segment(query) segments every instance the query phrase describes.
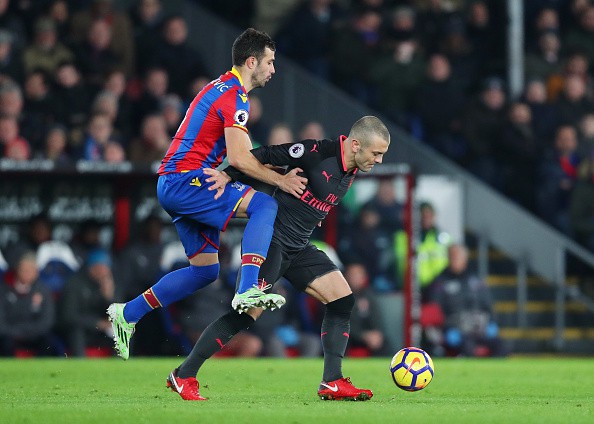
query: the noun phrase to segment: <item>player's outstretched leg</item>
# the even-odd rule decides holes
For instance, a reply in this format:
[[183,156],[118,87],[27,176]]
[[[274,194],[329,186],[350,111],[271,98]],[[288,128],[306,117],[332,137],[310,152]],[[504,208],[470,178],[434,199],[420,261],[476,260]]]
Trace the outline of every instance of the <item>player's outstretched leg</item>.
[[281,295],[266,292],[272,285],[258,283],[258,274],[261,266],[265,261],[273,232],[275,219],[278,206],[273,198],[263,193],[255,192],[246,210],[249,219],[245,229],[242,241],[242,260],[240,282],[236,293],[232,301],[232,308],[241,313],[253,308],[276,309],[285,304],[285,300]]
[[130,348],[130,343],[136,323],[145,315],[152,310],[161,307],[166,307],[172,303],[186,297],[209,284],[217,278],[220,266],[216,264],[197,266],[192,265],[171,272],[162,277],[157,283],[134,299],[126,303],[115,303],[109,306],[107,313],[113,329],[116,354],[125,360],[129,358]]
[[108,306],[107,312],[113,331],[114,347],[117,354],[125,360],[127,360],[129,356],[130,344],[130,340],[135,330],[135,323],[128,323],[124,317],[124,308],[125,304],[121,303],[114,303]]
[[167,387],[173,391],[177,393],[185,400],[191,400],[198,401],[207,400],[207,398],[202,397],[199,392],[199,383],[195,377],[181,378],[177,376],[178,372],[178,369],[173,370],[167,378]]

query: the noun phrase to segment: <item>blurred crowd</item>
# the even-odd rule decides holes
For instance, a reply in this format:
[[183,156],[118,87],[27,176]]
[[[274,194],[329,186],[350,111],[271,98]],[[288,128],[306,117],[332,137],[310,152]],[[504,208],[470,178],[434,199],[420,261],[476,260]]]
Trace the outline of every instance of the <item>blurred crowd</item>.
[[[240,27],[254,26],[271,34],[281,54],[383,114],[514,201],[594,251],[594,91],[591,68],[594,58],[594,4],[589,0],[525,0],[525,87],[519,98],[510,97],[506,80],[506,2],[493,0],[193,0]],[[151,164],[162,159],[189,103],[200,89],[223,70],[212,70],[188,37],[188,23],[183,15],[168,14],[163,0],[131,0],[126,8],[112,0],[0,0],[0,158],[15,160],[46,159],[65,167],[79,160]],[[116,252],[99,242],[96,222],[86,222],[68,243],[52,238],[52,223],[45,215],[32,218],[18,244],[1,248],[0,269],[6,284],[0,285],[0,336],[4,355],[32,348],[37,354],[72,355],[111,354],[110,327],[105,320],[105,307],[114,300],[124,300],[152,285],[161,274],[185,261],[177,244],[163,243],[160,233],[166,223],[152,215],[124,250]],[[386,354],[382,323],[374,304],[377,294],[400,291],[406,270],[407,236],[403,230],[402,209],[390,180],[380,181],[376,195],[363,205],[349,204],[339,208],[337,257],[357,297],[350,346],[367,354]],[[421,235],[418,274],[426,305],[425,340],[436,352],[470,354],[499,352],[488,291],[470,268],[451,265],[468,256],[464,246],[453,245],[447,234],[435,227],[435,207],[427,202],[420,206]],[[222,251],[223,271],[220,280],[196,296],[150,316],[138,326],[133,354],[169,354],[187,351],[207,323],[229,304],[235,284],[232,245]],[[289,306],[261,320],[227,349],[234,355],[319,355],[319,306],[284,284],[277,288],[290,298]],[[269,122],[257,96],[250,96],[251,109],[248,127],[255,144],[279,144],[305,138],[331,137],[317,121],[296,129],[280,122]],[[467,309],[486,314],[479,329],[457,328],[460,312]],[[448,294],[468,285],[476,294],[457,304]]]

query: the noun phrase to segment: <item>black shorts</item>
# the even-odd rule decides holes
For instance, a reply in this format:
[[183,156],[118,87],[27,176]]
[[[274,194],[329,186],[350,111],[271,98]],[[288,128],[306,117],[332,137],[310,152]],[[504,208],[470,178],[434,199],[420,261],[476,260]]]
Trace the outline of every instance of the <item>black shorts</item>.
[[295,251],[285,250],[279,245],[273,242],[270,246],[267,257],[261,267],[259,274],[259,278],[263,279],[268,283],[273,284],[282,277],[286,278],[293,286],[297,290],[303,291],[316,279],[331,272],[338,270],[337,266],[332,262],[324,252],[320,250],[314,245],[310,243],[303,249]]

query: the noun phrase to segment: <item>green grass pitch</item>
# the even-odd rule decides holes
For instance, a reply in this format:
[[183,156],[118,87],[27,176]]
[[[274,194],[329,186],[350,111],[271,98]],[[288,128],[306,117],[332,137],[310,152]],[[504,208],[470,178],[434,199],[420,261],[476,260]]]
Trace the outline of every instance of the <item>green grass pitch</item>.
[[0,360],[0,422],[8,424],[35,423],[51,424],[84,423],[116,424],[155,423],[202,423],[207,424],[238,423],[342,423],[440,423],[539,423],[594,423],[594,360],[559,357],[544,358],[476,359],[435,359],[436,376],[427,388],[419,392],[403,392],[394,385],[389,374],[389,358],[371,359],[346,359],[343,368],[357,386],[373,389],[375,395],[370,402],[335,402],[318,400],[316,392],[321,376],[322,359],[213,359],[204,366],[199,375],[201,394],[211,399],[205,402],[187,402],[165,388],[165,377],[180,362],[181,358],[133,358],[126,362],[116,359],[10,359]]

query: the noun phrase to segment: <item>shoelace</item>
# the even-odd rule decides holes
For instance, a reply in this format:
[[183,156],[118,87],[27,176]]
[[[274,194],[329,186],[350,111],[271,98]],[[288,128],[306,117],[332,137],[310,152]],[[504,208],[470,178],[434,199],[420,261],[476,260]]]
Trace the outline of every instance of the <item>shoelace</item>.
[[270,289],[272,286],[272,284],[268,283],[269,284],[261,285],[259,282],[256,286],[255,284],[254,287],[261,291],[264,291]]

